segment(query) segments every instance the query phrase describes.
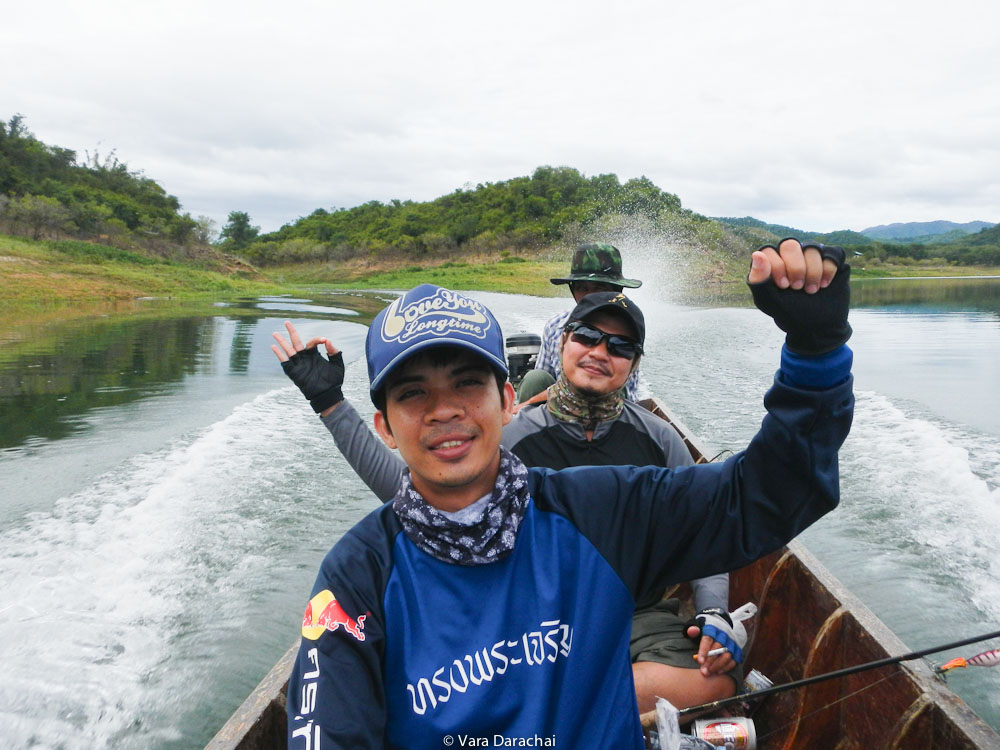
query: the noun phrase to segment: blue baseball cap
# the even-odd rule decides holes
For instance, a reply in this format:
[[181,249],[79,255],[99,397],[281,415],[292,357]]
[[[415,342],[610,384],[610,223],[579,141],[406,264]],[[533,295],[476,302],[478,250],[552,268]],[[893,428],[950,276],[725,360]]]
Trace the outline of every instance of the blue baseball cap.
[[461,294],[430,284],[423,284],[407,292],[378,313],[369,328],[366,343],[366,354],[372,398],[380,390],[389,374],[413,354],[436,346],[459,346],[484,357],[494,369],[506,377],[508,373],[501,329],[493,315],[484,305]]

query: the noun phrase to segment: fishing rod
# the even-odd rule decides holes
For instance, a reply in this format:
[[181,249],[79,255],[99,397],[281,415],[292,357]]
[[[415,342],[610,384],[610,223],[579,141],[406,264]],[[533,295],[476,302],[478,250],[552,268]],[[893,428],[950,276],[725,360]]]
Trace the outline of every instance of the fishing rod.
[[824,681],[919,658],[931,654],[994,638],[1000,637],[1000,630],[990,633],[965,639],[956,642],[924,649],[906,654],[887,658],[810,677],[776,686],[737,695],[712,702],[679,710],[678,714],[683,716],[690,713],[711,710],[750,699],[762,698],[774,694]]

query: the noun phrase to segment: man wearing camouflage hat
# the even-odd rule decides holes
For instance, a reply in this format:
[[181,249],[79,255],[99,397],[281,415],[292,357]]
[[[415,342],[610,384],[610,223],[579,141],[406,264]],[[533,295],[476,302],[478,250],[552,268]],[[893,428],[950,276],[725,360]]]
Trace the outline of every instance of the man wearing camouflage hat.
[[[625,288],[637,288],[642,285],[642,281],[623,277],[621,255],[617,248],[607,243],[587,243],[578,247],[574,254],[569,276],[550,279],[551,283],[558,285],[567,284],[577,304],[587,295],[597,292],[620,292]],[[518,390],[518,400],[522,403],[546,388],[558,379],[561,371],[561,341],[563,332],[571,311],[566,311],[552,317],[545,325],[534,371],[527,373]],[[639,374],[637,369],[629,376],[625,386],[625,394],[629,401],[637,401]]]

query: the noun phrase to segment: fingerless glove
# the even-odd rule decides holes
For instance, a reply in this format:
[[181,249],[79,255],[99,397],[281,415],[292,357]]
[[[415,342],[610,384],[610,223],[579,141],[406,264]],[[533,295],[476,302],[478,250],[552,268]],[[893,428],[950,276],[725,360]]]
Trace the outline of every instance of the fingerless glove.
[[801,290],[781,289],[770,279],[758,284],[749,284],[756,307],[773,319],[780,329],[786,332],[786,347],[795,353],[807,356],[825,354],[838,348],[850,338],[852,331],[847,319],[850,299],[849,281],[851,268],[845,261],[845,253],[842,247],[815,243],[807,243],[802,246],[804,251],[809,248],[816,248],[824,259],[831,259],[838,265],[837,273],[829,285],[813,294],[807,294]]
[[343,357],[341,351],[327,359],[322,357],[316,347],[300,351],[281,364],[285,373],[295,384],[309,401],[314,411],[320,413],[343,400],[342,388],[345,372]]

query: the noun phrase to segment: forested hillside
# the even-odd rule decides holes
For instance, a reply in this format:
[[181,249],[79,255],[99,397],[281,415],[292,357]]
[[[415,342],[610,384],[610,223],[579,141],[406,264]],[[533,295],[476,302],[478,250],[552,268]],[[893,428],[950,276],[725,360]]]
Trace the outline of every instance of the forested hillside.
[[[621,183],[615,174],[586,177],[573,168],[542,166],[529,176],[462,189],[428,202],[394,200],[388,203],[373,201],[360,206],[329,211],[323,209],[250,242],[229,243],[232,250],[261,266],[308,261],[341,261],[357,257],[422,259],[433,257],[520,252],[571,243],[594,234],[609,235],[625,224],[638,221],[651,231],[689,244],[694,249],[710,248],[728,254],[744,248],[717,223],[683,208],[678,197],[659,188],[644,176]],[[246,223],[244,215],[236,216],[240,226]]]
[[22,116],[16,115],[0,124],[0,231],[36,239],[84,239],[125,248],[139,248],[163,255],[190,255],[183,252],[199,245],[204,246],[212,239],[211,221],[204,217],[196,219],[180,211],[180,203],[157,183],[119,160],[114,151],[102,156],[96,152],[80,160],[75,151],[42,143],[28,130]]
[[1000,245],[1000,225],[995,225],[989,228],[984,229],[977,233],[968,237],[965,241],[968,245],[981,247],[993,245]]
[[622,182],[615,174],[587,176],[570,167],[539,166],[531,175],[463,188],[430,201],[373,201],[351,208],[321,209],[262,236],[246,212],[232,211],[215,247],[213,222],[206,217],[192,218],[157,182],[119,160],[113,150],[109,154],[87,153],[82,161],[75,151],[42,143],[31,134],[19,114],[0,124],[0,232],[34,239],[83,240],[157,258],[211,266],[223,271],[247,270],[243,263],[218,251],[234,253],[260,267],[299,265],[306,273],[317,263],[328,269],[348,261],[399,263],[493,260],[568,248],[584,240],[644,237],[644,244],[678,250],[714,273],[744,257],[748,248],[790,236],[846,246],[866,263],[1000,265],[1000,229],[995,227],[948,242],[882,242],[848,230],[822,234],[764,222],[751,217],[710,219],[684,208],[679,197],[662,189],[644,176]]

